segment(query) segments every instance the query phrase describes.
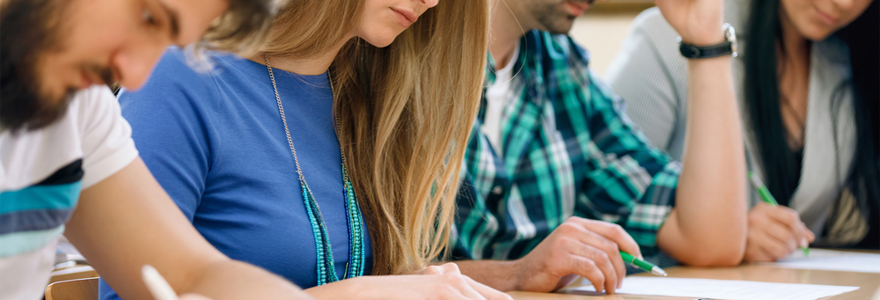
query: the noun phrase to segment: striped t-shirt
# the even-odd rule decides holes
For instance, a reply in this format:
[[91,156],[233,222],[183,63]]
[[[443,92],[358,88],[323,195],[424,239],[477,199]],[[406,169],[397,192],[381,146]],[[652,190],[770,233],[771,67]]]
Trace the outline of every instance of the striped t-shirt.
[[64,117],[50,126],[36,131],[21,131],[13,133],[9,130],[0,130],[0,292],[0,300],[15,299],[33,300],[41,299],[53,267],[55,246],[74,210],[81,191],[103,180],[131,163],[138,155],[131,137],[130,125],[121,117],[118,102],[106,86],[95,86],[79,93],[73,98]]

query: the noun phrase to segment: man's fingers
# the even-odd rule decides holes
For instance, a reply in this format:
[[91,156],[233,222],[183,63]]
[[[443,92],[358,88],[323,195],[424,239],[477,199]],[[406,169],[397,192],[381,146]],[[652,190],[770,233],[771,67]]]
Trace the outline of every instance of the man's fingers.
[[[578,240],[585,244],[597,249],[605,253],[612,266],[616,273],[616,278],[623,278],[626,274],[626,268],[619,251],[618,245],[612,241],[592,231],[587,231],[578,237]],[[587,251],[581,254],[589,254]],[[617,286],[616,282],[614,286]]]
[[587,230],[594,232],[618,245],[619,249],[636,257],[641,257],[641,253],[638,245],[630,235],[620,226],[616,224],[602,221],[589,220],[587,219],[576,217],[572,217],[567,220],[580,225]]
[[588,259],[581,257],[573,257],[572,259],[574,263],[577,267],[571,272],[580,275],[589,280],[596,290],[598,292],[605,292],[605,277],[602,271],[596,266],[594,262]]
[[[607,291],[613,292],[616,288],[619,282],[619,279],[624,277],[626,270],[615,243],[606,240],[605,244],[600,240],[599,241],[585,249],[586,253],[602,271],[605,277],[605,286]],[[596,235],[596,239],[602,239],[601,236]],[[604,247],[605,249],[599,248]]]

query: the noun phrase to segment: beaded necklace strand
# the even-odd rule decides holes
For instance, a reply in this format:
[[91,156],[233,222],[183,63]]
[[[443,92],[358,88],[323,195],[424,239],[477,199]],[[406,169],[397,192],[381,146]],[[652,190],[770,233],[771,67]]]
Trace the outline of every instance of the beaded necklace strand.
[[[340,280],[335,271],[333,256],[328,232],[318,205],[303,175],[287,123],[283,107],[276,83],[273,70],[269,62],[268,55],[264,55],[264,57],[285,131],[288,143],[296,165],[296,170],[301,187],[303,201],[308,215],[316,245],[317,259],[317,281],[319,286],[328,283]],[[346,265],[346,269],[343,279],[363,276],[365,265],[365,237],[363,217],[351,183],[345,168],[346,163],[344,154],[341,153],[343,185],[343,195],[345,199],[346,216],[349,236],[349,261]],[[340,127],[334,111],[334,117],[336,124],[336,129]],[[333,92],[332,81],[330,83],[331,93]]]

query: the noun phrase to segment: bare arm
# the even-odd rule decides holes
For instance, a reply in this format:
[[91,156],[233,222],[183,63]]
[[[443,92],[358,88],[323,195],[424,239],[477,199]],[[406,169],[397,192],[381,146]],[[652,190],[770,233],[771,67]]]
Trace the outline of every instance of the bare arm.
[[[701,266],[736,265],[742,260],[745,247],[746,231],[746,183],[744,153],[740,120],[734,94],[730,56],[707,59],[692,59],[688,61],[688,120],[682,171],[680,176],[676,199],[676,207],[658,233],[658,246],[685,264]],[[682,37],[685,42],[698,45],[720,44],[724,40],[722,32],[722,0],[664,0],[657,3],[664,16]]]
[[141,280],[140,269],[145,264],[151,264],[165,277],[177,293],[197,293],[216,299],[310,299],[310,297],[286,280],[254,266],[229,259],[209,244],[194,228],[155,180],[141,160],[137,159],[117,173],[82,192],[76,211],[67,225],[65,234],[112,287],[125,299],[152,299]]

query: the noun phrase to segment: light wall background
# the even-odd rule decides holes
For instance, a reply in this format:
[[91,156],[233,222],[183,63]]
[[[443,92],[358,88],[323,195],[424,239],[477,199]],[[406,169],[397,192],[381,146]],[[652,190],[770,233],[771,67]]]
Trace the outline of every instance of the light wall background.
[[590,68],[596,73],[604,76],[606,70],[620,49],[629,32],[632,21],[639,13],[653,5],[652,1],[632,0],[612,0],[612,2],[597,4],[585,14],[577,19],[570,33],[573,39],[590,52],[591,56]]

